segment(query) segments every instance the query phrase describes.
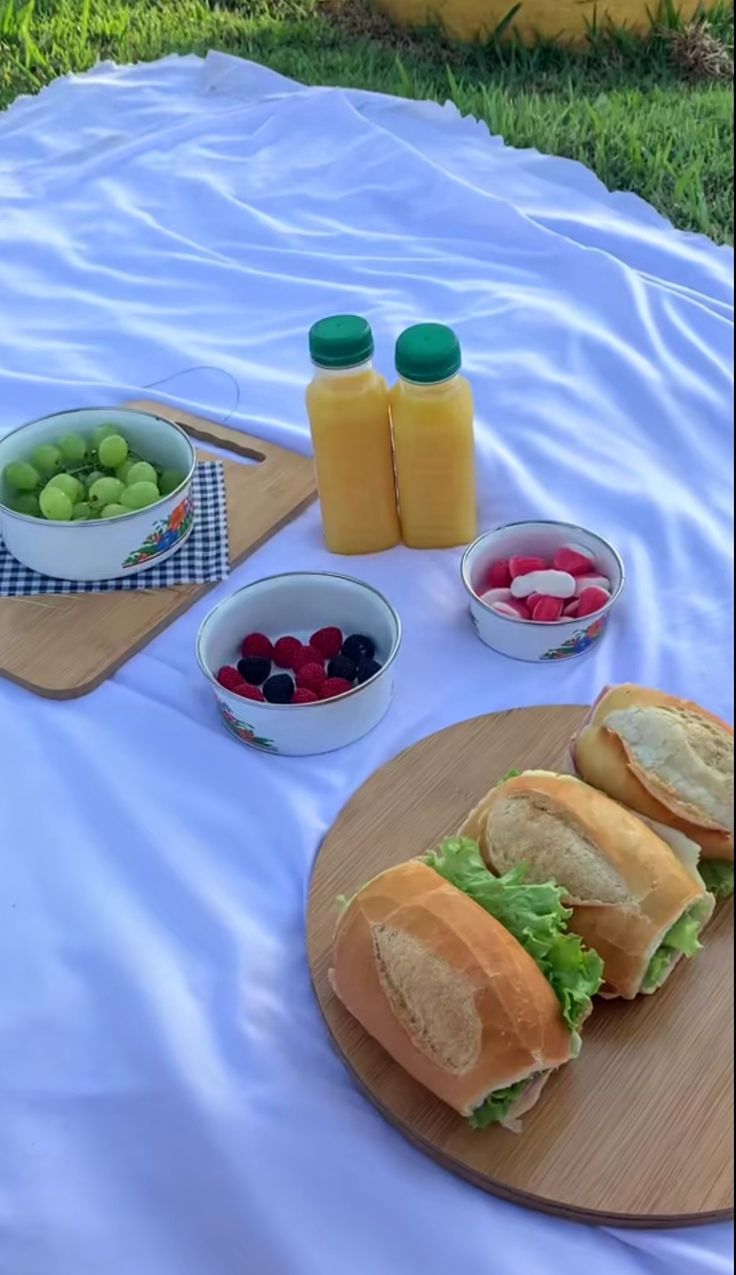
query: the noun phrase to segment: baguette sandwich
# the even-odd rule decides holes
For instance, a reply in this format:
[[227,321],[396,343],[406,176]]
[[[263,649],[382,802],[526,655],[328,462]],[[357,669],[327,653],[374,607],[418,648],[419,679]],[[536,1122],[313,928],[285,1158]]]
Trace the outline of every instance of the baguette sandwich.
[[572,746],[572,758],[577,773],[584,779],[648,819],[682,833],[701,848],[701,874],[711,892],[720,899],[733,893],[734,827],[734,729],[696,704],[664,693],[631,684],[605,689]]
[[437,851],[385,871],[364,886],[346,905],[337,925],[330,978],[337,996],[356,1019],[411,1076],[480,1129],[497,1122],[515,1130],[520,1116],[534,1105],[550,1073],[576,1056],[580,1046],[579,1031],[601,982],[602,961],[565,928],[570,913],[561,905],[561,891],[551,883],[527,886],[519,869],[498,880],[483,865],[477,845],[469,840],[446,841]]
[[692,862],[683,864],[668,844],[634,814],[594,788],[573,777],[541,771],[529,771],[501,781],[469,815],[458,834],[477,839],[485,862],[493,872],[501,874],[525,864],[530,882],[553,878],[563,888],[565,901],[572,909],[570,928],[603,958],[605,983],[600,994],[628,998],[658,990],[682,955],[693,956],[700,946],[698,934],[713,912],[714,902]]

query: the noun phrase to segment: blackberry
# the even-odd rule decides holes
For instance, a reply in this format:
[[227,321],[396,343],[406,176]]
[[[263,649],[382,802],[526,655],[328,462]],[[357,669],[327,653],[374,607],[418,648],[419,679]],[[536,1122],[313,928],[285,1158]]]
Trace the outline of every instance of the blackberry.
[[360,661],[357,667],[357,680],[358,684],[362,684],[379,672],[382,666],[372,658],[367,658]]
[[328,676],[332,678],[339,678],[344,679],[352,683],[355,679],[356,675],[356,666],[355,662],[343,654],[338,654],[329,661],[327,668]]
[[348,637],[343,644],[341,653],[356,664],[362,659],[372,659],[375,653],[375,643],[370,637],[360,634],[353,634]]
[[247,684],[259,686],[269,677],[271,669],[271,661],[265,658],[255,657],[245,657],[238,662],[237,669]]
[[262,689],[266,700],[271,703],[278,704],[286,704],[291,702],[294,692],[294,682],[288,674],[276,674],[269,677],[265,682]]

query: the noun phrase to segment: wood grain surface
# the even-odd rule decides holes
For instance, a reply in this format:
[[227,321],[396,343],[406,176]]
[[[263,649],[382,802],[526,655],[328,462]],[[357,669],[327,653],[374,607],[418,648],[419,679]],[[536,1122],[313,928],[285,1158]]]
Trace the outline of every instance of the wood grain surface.
[[385,1117],[434,1160],[489,1192],[538,1209],[581,1220],[624,1226],[677,1226],[728,1218],[733,1212],[733,964],[732,902],[720,905],[705,934],[705,948],[694,960],[682,961],[659,993],[633,1002],[599,1001],[585,1027],[582,1055],[550,1079],[537,1106],[525,1116],[518,1136],[497,1127],[478,1132],[400,1069],[336,1000],[327,978],[339,894],[349,895],[378,872],[435,845],[442,837],[455,832],[465,814],[510,767],[564,769],[565,746],[587,710],[570,706],[514,710],[466,721],[419,742],[374,774],[349,802],[322,844],[311,879],[308,915],[308,950],[313,983],[330,1034],[346,1065]]
[[[213,584],[193,584],[153,590],[0,599],[0,674],[43,696],[61,699],[79,697],[94,689],[209,590]],[[244,433],[157,402],[137,401],[126,405],[176,421],[193,438],[219,447],[258,463],[246,464],[216,456],[223,463],[227,497],[228,528],[231,567],[238,564],[311,503],[317,495],[312,459],[260,441]],[[213,459],[211,453],[197,449],[200,459]]]

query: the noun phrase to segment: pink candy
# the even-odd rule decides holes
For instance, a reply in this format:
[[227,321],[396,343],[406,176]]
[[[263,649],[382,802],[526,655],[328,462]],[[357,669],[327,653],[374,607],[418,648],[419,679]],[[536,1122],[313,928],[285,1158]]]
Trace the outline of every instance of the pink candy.
[[492,609],[499,614],[508,618],[526,620],[531,618],[528,608],[521,602],[514,600],[508,602],[500,601],[492,604]]
[[553,559],[553,566],[557,569],[568,573],[574,576],[580,576],[595,570],[595,561],[591,554],[582,546],[571,544],[564,546],[557,551]]
[[562,599],[548,596],[542,596],[535,604],[530,615],[534,621],[541,622],[553,622],[559,619],[562,615],[564,603]]
[[508,563],[511,580],[512,581],[518,577],[534,572],[544,570],[548,564],[541,557],[518,555],[509,559]]
[[596,574],[590,574],[581,576],[576,579],[576,586],[575,595],[579,597],[583,590],[590,587],[595,587],[602,588],[610,593],[611,586],[608,578],[604,576]]
[[598,573],[594,555],[582,545],[566,544],[556,551],[550,565],[549,559],[533,554],[520,554],[492,562],[485,572],[482,586],[477,592],[481,600],[498,614],[510,619],[529,620],[539,623],[553,623],[560,620],[581,620],[605,607],[611,599],[611,583],[607,577]]
[[485,583],[486,590],[491,590],[499,588],[508,588],[511,582],[511,574],[508,560],[504,559],[492,563],[488,571]]
[[596,586],[592,586],[583,590],[580,595],[578,601],[578,608],[576,614],[577,618],[583,618],[598,611],[608,603],[610,599],[610,593],[605,589]]
[[512,602],[512,597],[511,590],[506,587],[496,587],[488,590],[484,593],[480,595],[480,600],[489,605],[500,602]]

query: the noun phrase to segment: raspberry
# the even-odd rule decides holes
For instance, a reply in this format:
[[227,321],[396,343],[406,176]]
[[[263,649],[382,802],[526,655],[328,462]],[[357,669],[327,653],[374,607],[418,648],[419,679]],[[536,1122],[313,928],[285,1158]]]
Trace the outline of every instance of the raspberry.
[[295,654],[302,646],[301,642],[296,638],[292,636],[285,636],[278,639],[273,649],[273,660],[276,665],[281,668],[293,668],[292,660]]
[[270,659],[255,657],[247,657],[238,662],[238,671],[244,680],[251,685],[258,686],[262,684],[270,674],[271,668],[271,663]]
[[371,638],[361,634],[353,634],[348,637],[343,644],[342,649],[342,654],[357,664],[361,658],[372,658],[375,653],[375,644]]
[[342,631],[336,627],[328,627],[319,630],[312,635],[309,640],[310,645],[320,652],[321,656],[326,660],[335,656],[340,652],[343,641]]
[[293,654],[290,667],[296,671],[308,664],[319,664],[321,667],[323,663],[323,658],[320,651],[310,645],[305,645]]
[[294,684],[289,674],[277,674],[268,678],[263,687],[263,695],[268,702],[278,704],[291,703],[294,691]]
[[254,657],[271,660],[273,656],[273,646],[269,638],[265,635],[261,633],[251,633],[244,638],[241,647],[241,653],[244,658]]
[[344,678],[327,678],[319,690],[319,698],[322,700],[332,698],[343,694],[353,689],[352,684]]
[[242,682],[239,686],[235,688],[235,693],[242,697],[250,700],[262,702],[265,700],[265,696],[261,689],[255,686]]
[[291,703],[294,704],[303,704],[317,702],[320,697],[314,691],[305,687],[298,687],[295,691]]
[[219,684],[229,690],[234,690],[243,680],[238,670],[231,666],[223,666],[218,672],[216,678]]
[[296,683],[298,688],[307,689],[314,692],[318,692],[326,680],[326,674],[321,663],[308,663],[301,666],[298,670],[296,676]]

